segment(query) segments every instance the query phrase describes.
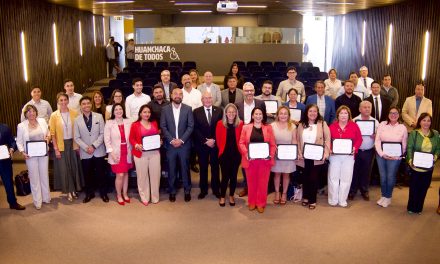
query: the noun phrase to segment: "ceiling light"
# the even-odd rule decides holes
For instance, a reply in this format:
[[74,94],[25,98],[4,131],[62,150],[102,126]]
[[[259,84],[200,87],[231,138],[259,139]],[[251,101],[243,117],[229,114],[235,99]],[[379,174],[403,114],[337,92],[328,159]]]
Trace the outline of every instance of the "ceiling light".
[[195,2],[175,2],[174,5],[179,6],[210,6],[213,4],[211,3]]
[[132,9],[134,10],[121,10],[121,12],[150,12],[154,10],[150,9],[136,9],[138,10]]
[[429,41],[430,35],[429,31],[426,31],[424,41],[423,57],[422,72],[422,80],[425,80],[427,69],[428,54],[429,48]]
[[130,3],[134,3],[134,1],[97,1],[99,2],[95,2],[95,4],[123,4]]
[[265,5],[240,5],[237,7],[242,8],[267,8],[267,6]]
[[23,76],[26,83],[28,80],[27,63],[26,55],[26,51],[25,38],[24,31],[21,31],[20,37],[21,39],[21,44],[22,58]]
[[183,10],[179,12],[183,13],[212,13],[212,11],[210,10]]
[[355,5],[355,3],[349,2],[334,2],[324,1],[320,1],[322,2],[317,2],[314,4],[329,5]]

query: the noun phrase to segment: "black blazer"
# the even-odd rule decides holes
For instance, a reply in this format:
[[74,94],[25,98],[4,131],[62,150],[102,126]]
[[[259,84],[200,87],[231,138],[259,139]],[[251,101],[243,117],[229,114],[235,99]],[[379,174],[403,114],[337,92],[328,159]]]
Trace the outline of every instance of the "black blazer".
[[[386,121],[387,119],[388,113],[391,106],[391,100],[384,96],[380,95],[380,98],[382,106],[382,110],[380,114],[379,122]],[[374,117],[375,112],[373,95],[370,95],[369,97],[364,100],[371,102],[372,106],[371,116]]]
[[206,107],[202,106],[197,108],[193,111],[194,119],[194,129],[193,134],[194,140],[194,144],[198,147],[202,146],[206,141],[207,138],[215,139],[215,135],[216,127],[217,122],[223,118],[223,112],[221,108],[212,105],[212,115],[211,122],[209,125],[205,112],[205,108]]
[[[12,149],[17,150],[17,147],[16,142],[9,127],[5,124],[1,124],[0,122],[0,145],[6,145],[8,148],[8,150],[12,148]],[[6,159],[4,160],[0,160],[0,163],[11,163],[11,159]]]
[[[237,106],[238,110],[238,114],[240,119],[244,122],[244,101],[234,104]],[[266,111],[266,109],[265,104],[263,100],[255,99],[254,98],[255,103],[255,107],[257,107],[262,108],[265,113]],[[267,122],[267,120],[264,120],[264,122]]]

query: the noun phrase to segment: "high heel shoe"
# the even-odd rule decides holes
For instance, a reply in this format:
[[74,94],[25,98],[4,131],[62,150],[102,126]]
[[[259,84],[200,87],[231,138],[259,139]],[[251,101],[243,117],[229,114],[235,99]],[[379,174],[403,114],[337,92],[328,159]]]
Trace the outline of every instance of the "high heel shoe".
[[231,206],[235,206],[236,205],[235,200],[233,196],[230,196],[229,201],[229,205]]
[[[223,198],[222,197],[219,201],[219,206],[221,207],[225,207],[225,200],[224,202],[225,199]],[[221,202],[222,200],[223,200],[223,202]]]
[[279,204],[280,202],[280,192],[275,192],[275,199],[273,201],[274,204]]
[[67,195],[67,199],[69,202],[73,202],[73,198],[72,193],[68,193]]
[[127,203],[130,203],[130,199],[127,194],[126,196],[122,196],[123,201]]
[[72,195],[73,199],[78,199],[78,196],[76,192],[72,192]]
[[280,203],[280,205],[286,205],[287,201],[287,193],[282,193],[282,197]]
[[126,205],[125,204],[125,203],[122,197],[117,197],[117,203],[122,206]]

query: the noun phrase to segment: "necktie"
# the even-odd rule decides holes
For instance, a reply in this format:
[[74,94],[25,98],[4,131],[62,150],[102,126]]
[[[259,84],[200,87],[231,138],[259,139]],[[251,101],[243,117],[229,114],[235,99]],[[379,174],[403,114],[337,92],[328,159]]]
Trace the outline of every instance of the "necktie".
[[367,81],[365,77],[364,79],[364,85],[366,89],[367,87]]
[[379,109],[377,95],[374,99],[375,103],[375,116],[376,120],[379,120]]
[[211,124],[212,114],[211,116],[211,111],[209,110],[212,110],[208,108],[206,109],[208,112],[208,123]]

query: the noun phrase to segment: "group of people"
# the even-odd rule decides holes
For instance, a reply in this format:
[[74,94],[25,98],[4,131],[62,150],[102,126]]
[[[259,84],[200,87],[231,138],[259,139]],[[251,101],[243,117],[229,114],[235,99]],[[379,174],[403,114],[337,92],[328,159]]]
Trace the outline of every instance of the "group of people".
[[[337,78],[336,70],[330,70],[328,80],[315,82],[316,94],[306,97],[303,83],[296,80],[296,68],[287,68],[287,80],[280,83],[276,95],[272,94],[273,84],[270,80],[263,82],[261,95],[255,96],[255,86],[249,82],[240,84],[237,65],[232,65],[231,71],[225,78],[225,89],[221,90],[213,81],[213,74],[209,71],[204,72],[204,82],[200,83],[196,69],[182,76],[182,89],[170,81],[170,71],[164,70],[161,74],[161,82],[155,85],[151,96],[142,93],[142,79],[132,80],[133,94],[124,99],[122,91],[114,89],[107,107],[100,92],[95,92],[92,98],[74,93],[73,81],[67,79],[64,84],[65,92],[57,94],[57,110],[53,113],[50,104],[42,99],[40,87],[32,87],[32,100],[23,107],[22,120],[17,129],[17,148],[26,158],[35,208],[40,209],[43,203],[50,203],[48,180],[48,156],[28,156],[29,143],[40,141],[53,144],[54,158],[55,189],[60,189],[70,202],[76,199],[80,190],[85,190],[84,204],[95,198],[95,190],[99,190],[102,201],[108,202],[104,168],[106,155],[115,178],[116,200],[121,206],[131,202],[128,193],[128,171],[135,166],[140,202],[145,205],[159,202],[159,189],[161,174],[168,175],[169,201],[176,202],[176,182],[181,179],[184,189],[184,201],[191,201],[190,159],[197,154],[200,171],[200,192],[197,199],[205,199],[209,190],[208,171],[210,167],[212,193],[218,198],[220,206],[234,206],[238,171],[241,164],[245,188],[238,195],[248,197],[248,208],[263,213],[267,204],[268,186],[271,172],[275,189],[274,204],[286,205],[287,193],[291,174],[302,167],[304,176],[301,181],[303,190],[302,205],[310,209],[316,209],[319,181],[326,177],[328,183],[328,203],[332,206],[346,207],[359,190],[364,200],[369,200],[369,183],[374,158],[380,171],[381,197],[376,203],[384,208],[390,205],[398,168],[405,153],[411,176],[407,213],[421,213],[425,197],[432,178],[433,165],[440,153],[439,133],[432,128],[432,102],[424,96],[424,84],[416,85],[415,95],[406,99],[401,112],[397,107],[398,91],[391,84],[391,77],[385,74],[382,85],[368,77],[368,68],[360,68],[361,79],[354,71],[343,85]],[[11,134],[5,125],[0,138],[11,152],[16,148]],[[296,155],[288,158],[280,156],[283,147],[293,147]],[[432,166],[419,166],[421,154],[432,158]],[[11,209],[22,208],[11,196],[7,190]],[[3,179],[5,168],[3,159],[0,163]]]

